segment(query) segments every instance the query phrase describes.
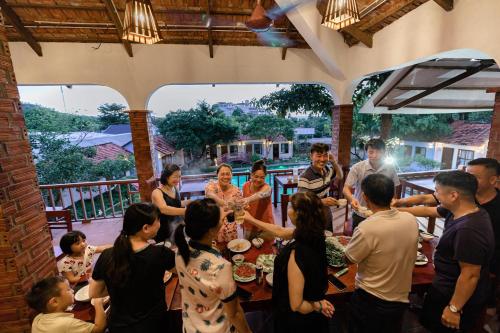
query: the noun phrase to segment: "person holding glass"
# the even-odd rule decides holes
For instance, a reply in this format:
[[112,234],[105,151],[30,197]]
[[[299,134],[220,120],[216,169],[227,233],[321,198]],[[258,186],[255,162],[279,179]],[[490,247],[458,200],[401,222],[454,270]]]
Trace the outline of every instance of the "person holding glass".
[[[217,176],[217,181],[210,181],[205,188],[205,196],[214,200],[217,204],[217,205],[225,210],[241,210],[242,202],[241,204],[242,195],[240,189],[232,184],[232,167],[227,164],[220,164],[216,170]],[[223,224],[218,233],[217,238],[217,242],[228,242],[234,239],[238,238],[237,231],[237,226],[234,222],[234,215],[229,215],[230,219],[225,218]]]
[[[254,163],[251,170],[251,178],[243,186],[243,194],[245,209],[254,217],[259,220],[267,223],[274,224],[273,209],[272,207],[271,196],[272,191],[270,186],[266,183],[267,169],[262,159]],[[263,233],[256,227],[249,223],[244,223],[244,234],[246,239],[252,239],[256,237],[270,238],[270,233]]]
[[284,247],[274,261],[273,286],[273,297],[274,332],[328,332],[328,318],[332,317],[335,310],[332,304],[324,298],[328,288],[326,248],[324,233],[326,218],[323,212],[323,204],[316,194],[312,192],[300,192],[292,195],[288,210],[288,215],[295,228],[286,228],[257,220],[246,211],[245,216],[245,221],[278,237],[293,240]]

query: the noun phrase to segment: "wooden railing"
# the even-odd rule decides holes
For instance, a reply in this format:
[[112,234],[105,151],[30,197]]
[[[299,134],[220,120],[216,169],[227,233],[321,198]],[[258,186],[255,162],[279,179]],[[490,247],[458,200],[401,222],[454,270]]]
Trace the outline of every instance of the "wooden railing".
[[130,204],[140,201],[137,179],[124,180],[102,181],[60,184],[40,185],[40,189],[45,203],[46,208],[53,210],[70,209],[73,221],[79,221],[86,222],[93,220],[104,219],[123,216],[125,210]]
[[[39,185],[47,208],[53,210],[67,209],[71,211],[72,221],[79,221],[86,222],[93,220],[105,219],[122,216],[129,205],[140,201],[137,179],[102,181],[61,184]],[[438,172],[420,172],[418,173],[405,173],[399,174],[402,185],[401,197],[421,193],[431,193],[433,191],[411,183],[412,179],[433,177]],[[181,193],[183,193],[182,184],[193,183],[198,183],[200,188],[192,193],[196,195],[203,195],[203,185],[207,180],[216,178],[215,173],[204,173],[206,174],[188,175],[182,176]],[[279,169],[277,170],[269,170],[265,181],[272,187],[274,183],[274,177],[278,175],[292,175],[294,169]],[[233,172],[233,177],[236,177],[235,185],[241,188],[250,176],[250,171],[243,172]],[[301,168],[299,172],[305,170]]]

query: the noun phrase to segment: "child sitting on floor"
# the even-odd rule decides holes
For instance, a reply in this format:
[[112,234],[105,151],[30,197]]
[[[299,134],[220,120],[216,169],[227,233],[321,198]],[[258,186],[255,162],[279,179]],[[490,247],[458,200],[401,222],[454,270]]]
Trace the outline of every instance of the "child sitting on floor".
[[86,283],[91,274],[92,270],[93,258],[96,253],[101,253],[106,249],[112,247],[112,245],[95,246],[87,245],[86,240],[86,235],[80,231],[71,231],[62,236],[60,243],[60,247],[63,253],[66,254],[58,263],[58,271],[68,280],[71,285]]
[[65,311],[74,301],[74,294],[66,279],[60,276],[45,278],[34,285],[26,296],[26,300],[29,306],[40,313],[34,319],[32,325],[32,333],[43,333],[47,332],[54,333],[64,333],[68,332],[77,333],[99,333],[103,332],[106,326],[106,318],[103,306],[103,302],[102,298],[97,298],[93,300],[95,311],[95,323],[90,323],[74,318],[74,315]]

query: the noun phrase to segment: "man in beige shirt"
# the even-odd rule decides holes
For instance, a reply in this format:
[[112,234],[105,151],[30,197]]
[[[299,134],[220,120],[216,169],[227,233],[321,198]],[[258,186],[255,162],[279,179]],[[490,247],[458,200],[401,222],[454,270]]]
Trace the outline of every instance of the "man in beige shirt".
[[351,299],[352,319],[353,332],[382,332],[387,333],[400,331],[403,314],[409,302],[408,295],[411,289],[412,274],[417,254],[417,247],[419,234],[417,221],[413,215],[395,210],[389,207],[394,194],[394,182],[387,176],[380,174],[373,174],[366,177],[361,184],[364,199],[367,203],[368,208],[375,213],[359,225],[346,249],[346,259],[350,262],[358,264],[358,269],[356,277],[356,289]]

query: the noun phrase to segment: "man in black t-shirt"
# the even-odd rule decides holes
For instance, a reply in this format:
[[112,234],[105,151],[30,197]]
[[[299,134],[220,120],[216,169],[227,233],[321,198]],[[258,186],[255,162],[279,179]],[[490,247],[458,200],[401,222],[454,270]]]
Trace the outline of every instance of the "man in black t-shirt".
[[425,207],[421,206],[401,209],[417,216],[436,217],[442,217],[446,218],[444,232],[438,243],[434,257],[435,275],[432,285],[425,298],[421,319],[423,325],[432,332],[452,332],[456,329],[468,330],[473,328],[480,316],[490,291],[489,278],[489,266],[493,256],[495,245],[492,226],[487,212],[476,205],[475,196],[479,182],[473,175],[460,171],[438,173],[434,180],[436,184],[436,198],[440,203],[440,207]]

